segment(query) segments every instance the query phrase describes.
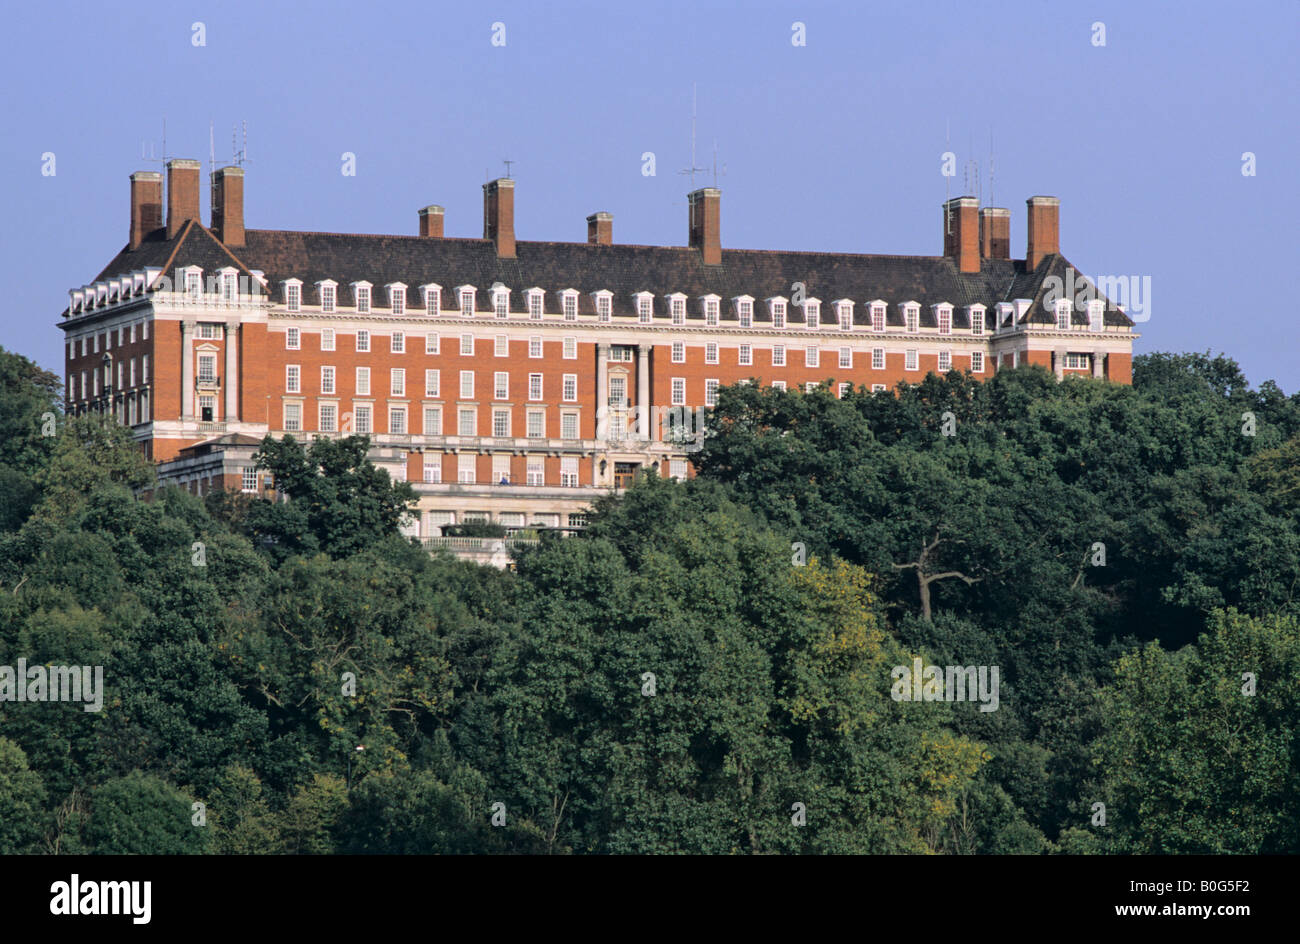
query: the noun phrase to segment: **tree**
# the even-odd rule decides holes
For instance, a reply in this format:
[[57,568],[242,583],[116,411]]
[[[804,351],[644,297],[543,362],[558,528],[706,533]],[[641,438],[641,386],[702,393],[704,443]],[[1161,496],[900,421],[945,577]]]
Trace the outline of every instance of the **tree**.
[[208,833],[194,824],[190,798],[158,778],[136,771],[126,776],[111,780],[92,791],[89,817],[85,830],[86,851],[98,854],[137,854],[160,855],[192,854],[205,851]]
[[27,755],[14,742],[0,737],[0,854],[9,855],[35,851],[42,836],[47,818],[44,807],[46,792],[40,776],[29,768]]

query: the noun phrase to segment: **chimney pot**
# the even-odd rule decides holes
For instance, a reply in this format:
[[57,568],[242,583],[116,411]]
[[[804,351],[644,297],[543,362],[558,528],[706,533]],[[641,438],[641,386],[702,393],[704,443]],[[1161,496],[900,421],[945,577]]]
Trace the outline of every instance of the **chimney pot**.
[[436,205],[430,205],[419,210],[419,236],[426,238],[442,238],[444,234],[444,207]]
[[961,273],[977,273],[980,269],[980,255],[978,221],[978,200],[973,197],[965,196],[948,200],[944,205],[944,255],[954,260]]
[[130,175],[131,210],[129,248],[133,250],[140,246],[145,236],[163,225],[162,207],[163,201],[162,173],[154,171],[141,171]]
[[720,190],[716,188],[702,188],[689,194],[689,247],[701,249],[702,260],[705,265],[719,265],[721,261],[720,230]]
[[1027,229],[1028,233],[1026,263],[1027,269],[1033,272],[1044,257],[1059,252],[1059,199],[1051,196],[1035,196],[1027,199],[1028,213]]
[[484,193],[484,238],[493,240],[496,245],[498,258],[516,258],[514,223],[514,180],[510,178],[501,178],[483,185]]
[[228,246],[241,247],[245,244],[244,209],[244,171],[242,167],[228,166],[214,171],[211,176],[211,207],[212,229],[219,240]]
[[587,217],[588,231],[587,241],[589,244],[606,245],[612,245],[612,214],[605,212],[598,212]]
[[983,258],[999,260],[1010,260],[1010,209],[986,207],[979,210],[980,253]]
[[200,221],[200,161],[188,159],[172,159],[166,163],[167,175],[167,235],[169,239],[175,237],[187,220]]

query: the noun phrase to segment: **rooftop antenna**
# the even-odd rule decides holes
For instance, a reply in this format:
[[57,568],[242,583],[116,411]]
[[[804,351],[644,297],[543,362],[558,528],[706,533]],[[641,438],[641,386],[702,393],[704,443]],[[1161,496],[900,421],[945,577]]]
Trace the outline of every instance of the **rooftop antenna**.
[[505,164],[506,168],[506,173],[505,175],[506,179],[511,179],[511,165],[516,162],[512,160],[508,159],[503,159],[503,163]]
[[988,170],[989,188],[990,192],[989,201],[989,206],[995,206],[994,195],[994,156],[993,133],[990,127],[989,138],[990,136],[989,153]]
[[237,146],[237,135],[240,130],[238,126],[232,129],[232,163],[237,166],[241,167],[249,161],[247,154],[247,123],[244,119],[242,122],[242,145]]
[[168,159],[167,155],[166,140],[166,120],[164,116],[162,120],[162,132],[161,155],[157,157],[154,156],[153,142],[149,141],[149,158],[144,158],[144,144],[142,141],[142,158],[154,163],[161,163],[165,164]]
[[697,109],[697,98],[696,83],[693,83],[693,97],[691,131],[691,161],[689,167],[680,171],[679,174],[690,176],[692,192],[695,188],[694,176],[697,172],[702,173],[709,169],[696,166],[696,131]]
[[[714,187],[717,188],[717,179],[719,175],[717,156],[717,142],[715,138],[714,142],[713,153],[713,164],[712,171]],[[725,176],[726,172],[726,165],[724,162],[721,175]]]
[[[981,182],[978,161],[970,157],[963,163],[964,175],[964,188],[967,195],[974,195],[979,202],[981,194]],[[969,153],[974,154],[972,137]]]
[[[949,202],[951,198],[950,188],[951,177],[945,172],[945,201],[944,205],[945,219],[945,235],[952,235],[951,216],[951,211],[949,207]],[[950,119],[945,119],[945,154],[951,152],[950,139]]]

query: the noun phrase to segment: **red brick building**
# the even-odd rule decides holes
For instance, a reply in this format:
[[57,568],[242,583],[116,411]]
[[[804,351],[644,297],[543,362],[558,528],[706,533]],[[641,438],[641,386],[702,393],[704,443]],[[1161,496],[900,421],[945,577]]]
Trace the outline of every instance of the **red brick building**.
[[418,236],[353,235],[246,229],[243,168],[225,167],[212,174],[210,227],[200,222],[200,164],[175,159],[167,164],[166,217],[161,173],[131,175],[130,241],[91,283],[72,291],[64,318],[68,410],[111,412],[127,424],[166,479],[202,492],[217,486],[255,492],[268,484],[251,466],[261,436],[371,435],[373,460],[418,491],[420,518],[410,529],[427,536],[446,524],[485,519],[509,526],[580,527],[589,500],[651,465],[664,475],[687,476],[699,416],[718,386],[749,380],[794,390],[829,382],[837,395],[848,385],[879,389],[953,369],[982,377],[1026,363],[1130,383],[1133,321],[1103,296],[1082,305],[1052,295],[1053,279],[1090,285],[1059,253],[1058,200],[1030,198],[1026,258],[1010,258],[1010,212],[963,196],[944,204],[941,257],[723,249],[719,190],[704,188],[690,194],[687,247],[652,247],[615,244],[609,213],[588,216],[585,244],[516,240],[513,179],[484,185],[484,238],[445,238],[441,206],[421,209]]

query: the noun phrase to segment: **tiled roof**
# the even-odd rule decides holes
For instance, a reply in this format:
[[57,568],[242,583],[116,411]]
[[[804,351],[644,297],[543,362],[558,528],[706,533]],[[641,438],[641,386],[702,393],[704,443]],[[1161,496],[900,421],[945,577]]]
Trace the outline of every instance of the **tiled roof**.
[[[614,315],[634,315],[635,292],[652,292],[655,320],[669,318],[667,295],[680,292],[688,296],[687,323],[704,319],[696,298],[710,294],[721,296],[720,319],[725,323],[738,318],[730,299],[744,294],[754,297],[754,323],[769,321],[765,298],[793,295],[795,282],[804,283],[804,296],[821,300],[823,325],[835,319],[834,300],[853,299],[855,324],[870,323],[869,301],[888,301],[887,324],[903,326],[900,302],[919,302],[921,326],[935,326],[931,304],[952,303],[954,327],[966,327],[965,305],[982,303],[991,311],[997,303],[1026,297],[1034,302],[1021,322],[1052,323],[1055,317],[1043,308],[1044,281],[1050,274],[1064,278],[1070,265],[1061,255],[1050,255],[1029,273],[1023,260],[984,260],[978,273],[962,274],[950,258],[814,252],[722,249],[720,266],[703,266],[700,251],[691,248],[517,241],[515,259],[501,259],[488,239],[340,234],[248,229],[245,247],[228,251],[207,228],[191,221],[173,240],[156,230],[135,250],[124,249],[95,279],[108,278],[151,266],[164,267],[170,275],[179,266],[198,265],[208,272],[229,265],[263,271],[273,298],[282,301],[284,279],[301,279],[304,302],[316,303],[316,282],[330,279],[342,286],[365,280],[375,285],[373,304],[379,311],[389,305],[384,285],[398,281],[408,285],[408,306],[421,306],[417,286],[432,282],[442,286],[444,309],[457,306],[451,290],[464,283],[478,288],[480,311],[490,306],[486,291],[497,281],[511,290],[512,309],[521,310],[524,290],[538,286],[546,290],[545,309],[549,315],[560,310],[559,291],[578,289],[580,315],[596,314],[591,292],[611,290]],[[1108,301],[1106,324],[1131,326],[1132,322]],[[803,310],[791,304],[787,317],[791,323],[802,323]],[[1086,313],[1076,312],[1075,321],[1086,324]]]

